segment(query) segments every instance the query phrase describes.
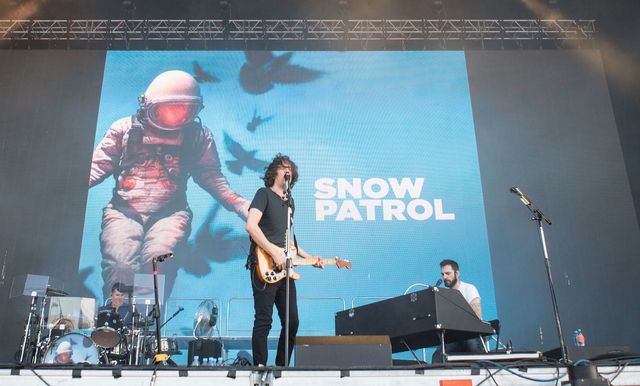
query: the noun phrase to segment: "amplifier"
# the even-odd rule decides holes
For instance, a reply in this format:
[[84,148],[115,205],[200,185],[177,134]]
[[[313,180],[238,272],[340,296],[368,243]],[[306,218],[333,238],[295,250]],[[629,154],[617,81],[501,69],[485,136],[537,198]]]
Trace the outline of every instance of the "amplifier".
[[332,368],[341,368],[358,366],[363,367],[388,367],[392,366],[391,344],[388,336],[297,336],[296,340],[294,357],[296,367]]

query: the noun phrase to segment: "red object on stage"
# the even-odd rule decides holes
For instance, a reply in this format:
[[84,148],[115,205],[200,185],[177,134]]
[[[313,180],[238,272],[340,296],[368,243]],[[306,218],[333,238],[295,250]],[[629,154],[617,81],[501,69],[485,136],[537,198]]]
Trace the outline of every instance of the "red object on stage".
[[464,380],[440,380],[439,383],[440,386],[472,386],[472,382],[469,378]]

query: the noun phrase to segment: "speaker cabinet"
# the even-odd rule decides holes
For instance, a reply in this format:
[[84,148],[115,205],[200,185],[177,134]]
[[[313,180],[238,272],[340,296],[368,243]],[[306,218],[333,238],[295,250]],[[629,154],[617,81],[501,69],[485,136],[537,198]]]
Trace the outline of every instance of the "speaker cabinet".
[[222,358],[222,344],[219,340],[203,339],[193,340],[189,341],[188,350],[188,363],[190,366],[193,362],[193,358],[195,355],[199,356],[199,363],[202,363],[205,358]]
[[388,336],[351,336],[300,336],[296,338],[295,352],[294,357],[296,367],[319,368],[340,368],[357,366],[364,367],[392,367],[391,344]]

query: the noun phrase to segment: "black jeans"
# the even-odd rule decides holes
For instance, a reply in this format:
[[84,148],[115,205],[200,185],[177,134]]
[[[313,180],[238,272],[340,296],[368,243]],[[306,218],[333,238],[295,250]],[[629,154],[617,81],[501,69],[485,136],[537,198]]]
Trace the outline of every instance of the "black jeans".
[[[282,280],[274,284],[265,284],[258,277],[255,272],[255,268],[250,269],[253,292],[255,316],[252,337],[252,348],[254,365],[266,365],[268,356],[268,345],[267,338],[272,326],[272,317],[274,303],[276,307],[281,323],[282,328],[278,344],[276,362],[276,366],[285,366],[285,331],[286,287],[286,280]],[[290,304],[289,327],[289,361],[295,344],[295,339],[299,324],[295,281],[290,280]]]

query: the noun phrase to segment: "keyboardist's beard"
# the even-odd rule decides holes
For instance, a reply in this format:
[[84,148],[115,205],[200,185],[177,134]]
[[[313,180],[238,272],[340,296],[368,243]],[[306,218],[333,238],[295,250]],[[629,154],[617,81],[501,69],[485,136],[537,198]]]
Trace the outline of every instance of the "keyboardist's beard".
[[446,280],[444,281],[445,287],[449,288],[453,288],[458,283],[458,279],[456,278],[452,279],[454,280],[448,281]]

